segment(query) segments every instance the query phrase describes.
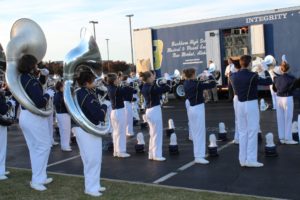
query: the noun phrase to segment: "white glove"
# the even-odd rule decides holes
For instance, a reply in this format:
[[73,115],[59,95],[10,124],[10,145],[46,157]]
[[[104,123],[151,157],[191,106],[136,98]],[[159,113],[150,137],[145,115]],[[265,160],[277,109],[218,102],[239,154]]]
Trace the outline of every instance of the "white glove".
[[128,77],[126,81],[128,83],[129,83],[133,82],[133,79],[129,77]]
[[16,102],[14,100],[11,99],[7,101],[10,102],[14,108],[16,106]]
[[55,92],[51,89],[49,89],[46,91],[46,95],[47,94],[51,97],[53,97]]
[[49,74],[49,70],[45,68],[41,69],[40,70],[41,75],[46,76],[50,75]]
[[171,78],[169,74],[168,73],[164,73],[164,78],[167,80],[171,80]]

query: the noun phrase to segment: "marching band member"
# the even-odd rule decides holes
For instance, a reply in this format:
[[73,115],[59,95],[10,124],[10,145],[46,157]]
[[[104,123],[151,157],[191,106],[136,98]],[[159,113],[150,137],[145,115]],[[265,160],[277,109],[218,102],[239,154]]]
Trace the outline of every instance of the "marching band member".
[[[235,144],[239,144],[239,137],[238,120],[238,114],[237,110],[238,98],[234,91],[233,92],[234,95],[233,100],[233,104],[235,116],[235,130],[234,139],[233,143]],[[232,88],[232,85],[231,85],[229,76],[234,73],[240,70],[241,67],[239,65],[235,65],[233,70],[231,70],[229,75],[228,77],[229,81],[228,81],[230,84]],[[232,89],[233,91],[233,88]]]
[[68,112],[64,102],[63,93],[63,82],[60,82],[60,81],[56,83],[55,88],[57,92],[55,93],[54,98],[54,102],[56,112],[56,116],[58,124],[60,136],[61,150],[64,151],[72,151],[71,147],[70,147],[71,127],[71,118]]
[[188,99],[186,99],[185,102],[185,104],[187,112],[188,121],[188,125],[189,137],[188,135],[189,140],[193,141],[191,140],[193,140],[192,137],[192,132],[190,122],[191,124],[190,119],[190,115],[189,117],[190,113],[189,115],[190,112],[189,111],[190,103]]
[[[98,137],[86,132],[82,128],[78,127],[76,129],[76,137],[84,167],[85,193],[89,195],[97,197],[102,195],[101,192],[103,192],[107,189],[105,187],[101,187],[100,182],[100,178],[102,158],[102,138]],[[96,125],[100,125],[100,122],[104,122],[107,107],[105,104],[101,105],[94,90],[95,85],[94,83],[95,77],[93,73],[87,68],[83,67],[77,79],[77,82],[80,88],[77,92],[77,99],[82,111],[89,121]]]
[[[276,69],[279,68],[275,66],[276,64],[276,62],[273,56],[272,55],[268,55],[264,58],[263,62],[264,66],[265,64],[267,68],[268,66],[269,72],[271,77],[273,82],[274,82],[274,77],[278,75],[280,75],[276,73]],[[270,91],[272,99],[273,110],[276,110],[277,103],[276,101],[277,97],[276,93],[273,89],[273,85],[270,85]]]
[[227,77],[228,87],[228,101],[232,102],[233,98],[234,98],[234,94],[232,86],[230,82],[229,75],[230,77],[230,73],[234,73],[235,71],[235,66],[233,62],[233,59],[232,58],[228,58],[228,64],[225,71],[225,76]]
[[[48,120],[49,132],[51,138],[51,142],[52,146],[58,145],[59,143],[54,140],[53,131],[54,133],[53,124],[54,120],[53,113],[52,114],[48,116]],[[45,86],[47,90],[48,84],[47,86],[47,81],[49,73],[48,69],[44,68],[40,69],[39,70],[40,76],[40,80],[41,84]],[[50,97],[50,99],[48,103],[49,104],[53,104],[53,97]]]
[[126,90],[122,87],[118,86],[120,85],[120,80],[116,74],[111,73],[107,75],[108,79],[108,95],[111,101],[112,107],[111,116],[111,120],[113,128],[113,135],[114,151],[113,156],[116,157],[124,158],[131,157],[129,156],[131,155],[126,152],[126,124],[124,120],[126,118],[124,106],[124,98]]
[[[162,155],[163,136],[163,132],[162,115],[160,101],[160,96],[164,93],[170,90],[169,86],[165,84],[162,84],[158,87],[155,82],[155,77],[153,73],[149,71],[145,72],[140,72],[139,76],[144,83],[143,87],[141,92],[144,97],[146,104],[146,118],[149,125],[149,132],[150,136],[149,143],[149,159],[157,161],[163,161],[166,159]],[[166,81],[163,82],[166,83]]]
[[[51,146],[51,139],[49,133],[48,118],[37,115],[22,107],[19,119],[19,124],[24,136],[29,150],[31,162],[32,172],[32,179],[29,185],[34,189],[39,191],[43,191],[47,189],[44,185],[52,182],[54,180],[51,178],[47,178],[46,169],[50,152]],[[53,89],[48,89],[44,95],[43,93],[43,89],[41,84],[34,74],[37,69],[37,60],[34,56],[30,55],[25,55],[21,57],[18,63],[18,70],[21,74],[21,83],[24,89],[28,95],[38,108],[44,108],[47,104],[50,97],[53,97],[54,93]]]
[[[4,180],[8,178],[6,175],[10,174],[9,173],[8,171],[5,171],[6,156],[7,144],[7,126],[0,124],[0,180]],[[1,93],[0,96],[0,113],[1,115],[5,115],[9,110],[12,107],[16,105],[15,101],[11,100],[10,100],[7,102],[6,103],[5,95]]]
[[[132,102],[133,116],[134,120],[140,120],[140,118],[138,112],[140,99],[139,96],[140,92],[139,94],[140,88],[141,87],[139,87],[137,92],[133,94],[133,97],[134,101]],[[130,75],[130,79],[134,81],[137,80],[138,80],[138,78],[135,71],[131,71]],[[140,86],[140,84],[138,85]]]
[[216,86],[216,82],[215,82],[213,77],[210,75],[206,84],[205,81],[200,81],[196,80],[196,72],[194,68],[183,69],[183,73],[186,80],[184,82],[184,88],[186,96],[190,104],[188,111],[189,121],[192,133],[193,144],[195,163],[206,164],[210,163],[205,158],[206,141],[205,114],[205,110],[203,92],[205,90],[213,88]]
[[241,69],[237,72],[232,74],[230,77],[233,88],[238,98],[237,109],[238,126],[239,138],[239,161],[241,166],[252,167],[262,167],[264,164],[257,162],[257,135],[259,131],[259,115],[257,89],[258,85],[268,85],[272,84],[272,79],[267,71],[264,72],[266,78],[264,79],[259,77],[257,73],[251,72],[248,68],[251,63],[251,56],[245,55],[240,57],[240,61]]
[[278,131],[279,139],[282,144],[296,144],[299,142],[294,141],[292,137],[292,124],[294,104],[293,99],[293,90],[297,87],[299,87],[299,79],[296,80],[295,77],[292,76],[288,74],[289,66],[288,62],[283,60],[280,66],[280,70],[282,74],[282,75],[275,77],[274,78],[274,90],[277,91],[277,106],[276,110],[277,118]]
[[[208,102],[213,100],[213,102],[218,102],[218,96],[217,89],[217,85],[214,85],[216,86],[210,89],[206,90],[205,90],[204,94],[208,97],[206,97]],[[211,60],[209,60],[208,67],[207,66],[207,71],[214,76],[214,74],[217,69],[216,64]]]
[[126,135],[130,137],[134,136],[133,125],[133,111],[132,102],[136,101],[136,99],[132,96],[138,92],[133,88],[133,83],[130,79],[129,80],[127,75],[122,75],[122,81],[127,83],[123,87],[124,91],[125,89],[124,96],[125,113],[126,119]]
[[[96,90],[96,94],[100,96],[97,96],[102,99],[103,103],[105,103],[106,106],[107,104],[107,115],[110,116],[111,116],[112,107],[111,104],[109,97],[107,93],[108,91],[107,87],[108,85],[107,80],[107,76],[104,76],[102,82],[103,86],[102,84],[99,88],[97,86]],[[111,135],[113,131],[113,127],[111,126],[110,126],[109,132]],[[104,98],[102,97],[105,96]]]

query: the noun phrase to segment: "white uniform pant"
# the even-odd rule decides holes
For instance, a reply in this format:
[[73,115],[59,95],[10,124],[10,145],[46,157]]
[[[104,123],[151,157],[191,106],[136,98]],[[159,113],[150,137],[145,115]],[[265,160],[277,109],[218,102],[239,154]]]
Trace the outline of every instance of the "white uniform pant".
[[0,124],[0,176],[5,175],[5,167],[6,159],[7,143],[7,127],[5,126],[1,126]]
[[192,133],[193,143],[194,157],[197,158],[205,158],[206,142],[206,136],[205,117],[205,108],[204,103],[201,104],[189,107],[189,109],[190,125]]
[[[110,115],[110,119],[112,122],[111,115],[112,109],[111,102],[110,101],[106,101],[107,103],[107,113],[106,113],[109,117]],[[109,131],[109,133],[113,133],[113,127],[111,124]]]
[[54,131],[53,128],[53,113],[50,113],[52,114],[47,117],[48,121],[48,129],[50,136],[52,145],[54,143],[53,132]]
[[42,184],[46,181],[47,177],[46,170],[49,156],[51,147],[51,139],[49,133],[49,128],[48,117],[42,117],[38,115],[32,113],[27,110],[21,110],[19,121],[20,127],[23,133],[29,150],[31,162],[32,172],[32,183],[37,184]]
[[158,105],[151,108],[146,109],[146,119],[149,125],[149,133],[150,137],[149,142],[149,157],[159,158],[162,157],[163,131],[162,117],[162,113],[160,105]]
[[60,134],[61,146],[62,149],[66,149],[70,148],[70,144],[71,130],[71,119],[69,114],[67,113],[57,113],[56,116],[58,124]]
[[237,111],[238,107],[237,109],[238,105],[237,107],[238,102],[238,98],[237,95],[234,95],[233,102],[234,111],[235,115],[235,130],[234,139],[237,143],[239,141],[239,137],[238,124],[238,113]]
[[133,102],[132,103],[133,117],[134,119],[139,120],[140,120],[139,114],[138,111],[138,105],[137,101]]
[[237,106],[237,111],[239,139],[239,159],[240,163],[253,162],[257,162],[257,146],[258,140],[257,136],[259,131],[259,115],[258,102],[257,100],[254,100],[250,101],[242,102],[238,101]]
[[292,125],[293,113],[294,105],[293,98],[292,96],[286,97],[278,97],[277,95],[277,106],[276,110],[277,118],[278,131],[279,139],[282,140],[286,140],[290,141],[293,139],[292,136]]
[[192,139],[192,133],[190,125],[190,118],[189,114],[190,116],[189,111],[190,103],[188,99],[186,99],[185,104],[187,112],[188,122],[189,137],[189,139]]
[[125,110],[124,108],[120,108],[122,109],[118,109],[112,110],[111,115],[111,121],[113,128],[113,137],[114,149],[114,153],[126,153],[126,135]]
[[268,86],[270,87],[270,89],[272,100],[273,109],[276,109],[277,105],[277,94],[273,89],[273,85]]
[[99,192],[100,186],[101,188],[100,181],[101,166],[102,160],[102,138],[100,137],[95,136],[86,132],[82,129],[78,127],[75,129],[77,141],[79,148],[84,168],[85,190],[87,192],[93,192],[91,193]]
[[124,101],[125,108],[126,122],[126,134],[130,135],[134,135],[133,130],[133,114],[132,103],[128,101]]

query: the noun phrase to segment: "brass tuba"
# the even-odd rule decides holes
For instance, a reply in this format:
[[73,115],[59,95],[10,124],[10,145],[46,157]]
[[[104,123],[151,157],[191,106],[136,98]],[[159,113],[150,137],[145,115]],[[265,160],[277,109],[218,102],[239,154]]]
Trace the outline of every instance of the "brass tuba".
[[45,109],[38,109],[30,98],[25,91],[20,81],[20,74],[17,69],[18,60],[24,55],[29,54],[35,57],[40,62],[44,56],[46,52],[47,46],[45,35],[39,25],[35,22],[29,19],[25,18],[21,18],[14,23],[11,29],[10,36],[10,41],[7,46],[6,53],[7,68],[6,71],[6,80],[9,88],[14,97],[16,98],[19,103],[32,113],[43,116],[49,116],[52,112],[53,109],[52,106],[48,107]]
[[[77,75],[76,72],[80,67],[84,63],[93,63],[101,61],[101,56],[96,42],[93,36],[84,29],[81,29],[81,34],[80,43],[66,55],[64,62],[63,74],[64,78],[64,100],[67,108],[70,114],[76,123],[83,129],[87,132],[96,136],[102,137],[107,134],[110,128],[110,117],[106,113],[105,123],[98,127],[88,120],[82,111],[79,104],[77,100],[76,91],[76,85],[74,81],[75,76]],[[101,70],[99,66],[93,65],[87,65],[97,78],[101,77]]]

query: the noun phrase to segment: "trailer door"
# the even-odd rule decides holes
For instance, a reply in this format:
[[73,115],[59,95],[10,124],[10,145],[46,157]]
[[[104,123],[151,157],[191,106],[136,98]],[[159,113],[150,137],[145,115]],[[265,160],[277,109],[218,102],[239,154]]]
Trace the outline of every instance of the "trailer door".
[[142,29],[134,30],[133,35],[134,45],[135,57],[137,72],[146,71],[153,69],[153,59],[152,34],[152,30],[148,28],[146,29]]
[[265,56],[265,47],[264,32],[264,28],[263,24],[259,24],[257,25],[252,25],[250,26],[251,44],[251,52],[252,56],[256,56],[263,57]]
[[222,85],[222,76],[223,74],[221,70],[221,62],[220,43],[220,39],[219,30],[210,30],[212,31],[207,31],[205,32],[206,50],[206,55],[207,63],[211,60],[216,64],[217,68],[221,73],[221,78],[217,81],[219,82],[217,83]]

